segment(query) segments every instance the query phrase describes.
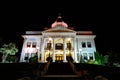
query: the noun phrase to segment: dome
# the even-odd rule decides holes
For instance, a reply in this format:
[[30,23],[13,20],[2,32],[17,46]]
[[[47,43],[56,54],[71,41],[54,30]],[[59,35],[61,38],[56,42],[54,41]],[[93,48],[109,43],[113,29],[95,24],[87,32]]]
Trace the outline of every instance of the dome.
[[64,27],[68,27],[68,25],[63,21],[61,16],[58,16],[57,20],[50,26],[53,27],[60,26]]

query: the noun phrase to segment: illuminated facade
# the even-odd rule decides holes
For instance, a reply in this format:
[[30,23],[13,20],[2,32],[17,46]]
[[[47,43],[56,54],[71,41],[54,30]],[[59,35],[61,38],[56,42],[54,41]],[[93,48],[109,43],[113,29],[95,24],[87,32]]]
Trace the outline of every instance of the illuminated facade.
[[81,58],[85,60],[86,61],[90,59],[94,60],[94,53],[96,50],[96,48],[94,40],[95,36],[92,31],[75,31],[72,29],[68,28],[68,26],[62,19],[59,15],[55,22],[51,25],[51,28],[43,31],[26,31],[25,35],[22,35],[22,36],[24,39],[22,50],[20,58],[20,62],[29,62],[29,58],[33,57],[33,56],[37,55],[38,61],[39,62],[47,62],[47,60],[46,60],[48,56],[52,57],[52,62],[67,62],[66,57],[70,55],[71,55],[74,61],[74,62],[79,63],[81,59]]

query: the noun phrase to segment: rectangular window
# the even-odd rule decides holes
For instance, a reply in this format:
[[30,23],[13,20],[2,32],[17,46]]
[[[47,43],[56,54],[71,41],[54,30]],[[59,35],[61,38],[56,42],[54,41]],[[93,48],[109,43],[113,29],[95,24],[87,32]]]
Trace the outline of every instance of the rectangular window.
[[55,45],[55,49],[58,50],[63,50],[63,44],[62,43],[58,43],[56,44]]
[[35,42],[32,43],[32,48],[36,48],[37,43]]
[[86,48],[86,43],[84,42],[80,43],[82,44],[82,48]]
[[87,42],[87,47],[90,48],[91,48],[91,42]]
[[92,60],[93,60],[93,53],[89,53],[89,59]]
[[84,60],[87,60],[87,53],[83,53],[83,56]]
[[25,60],[28,60],[29,58],[29,53],[25,53]]
[[30,48],[31,44],[31,42],[27,42],[27,48]]
[[69,49],[70,51],[71,47],[71,43],[69,43],[71,42],[67,43],[67,49]]
[[52,46],[52,43],[47,43],[47,49],[50,50]]

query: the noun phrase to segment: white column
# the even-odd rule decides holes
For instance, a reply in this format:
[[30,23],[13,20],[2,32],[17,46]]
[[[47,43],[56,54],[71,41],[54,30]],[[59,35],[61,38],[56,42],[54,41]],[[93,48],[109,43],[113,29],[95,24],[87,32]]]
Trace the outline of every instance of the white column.
[[82,49],[80,47],[79,52],[79,62],[80,62],[82,54],[81,51],[82,53]]
[[55,46],[54,39],[56,38],[53,38],[53,46],[52,57],[54,63],[55,61]]
[[25,55],[27,48],[26,49],[27,43],[27,38],[24,38],[23,46],[22,47],[22,51],[20,57],[20,62],[25,62],[24,57],[25,59]]
[[44,38],[41,43],[42,44],[41,49],[42,47],[41,54],[41,61],[44,62],[44,50],[46,39],[47,38]]
[[92,43],[91,43],[93,47],[93,60],[95,60],[95,57],[94,52],[96,52],[96,48],[95,44],[94,39],[92,39]]
[[77,51],[76,49],[77,53],[76,51],[77,57],[76,55],[77,59],[77,63],[78,63],[80,58],[79,54],[80,56],[79,49],[79,38],[76,38],[76,47]]
[[76,42],[77,54],[79,50],[78,45],[78,38],[76,38]]
[[74,37],[74,58],[75,62],[77,62],[77,58],[76,49],[76,37]]
[[65,43],[66,38],[63,39],[64,51],[63,49],[64,53],[63,51],[64,57],[64,62],[68,62],[66,60],[66,51],[65,46],[66,48],[66,41]]
[[87,51],[87,58],[89,61],[89,53]]
[[37,50],[38,62],[40,62],[40,56],[39,47],[37,46],[36,50],[37,48]]
[[80,56],[81,53],[79,49],[80,49],[80,45],[79,47],[80,43],[79,38],[77,38],[77,45],[78,57],[77,58],[79,57],[79,59],[77,59],[78,61],[79,63],[80,61]]

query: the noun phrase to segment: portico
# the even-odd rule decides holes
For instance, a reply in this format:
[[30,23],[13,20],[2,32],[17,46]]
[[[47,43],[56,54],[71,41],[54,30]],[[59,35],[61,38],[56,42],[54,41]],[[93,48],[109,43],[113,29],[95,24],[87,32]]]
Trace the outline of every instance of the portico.
[[[41,51],[41,55],[45,55],[44,56],[43,58],[45,59],[41,59],[46,62],[46,58],[50,55],[51,58],[52,56],[53,62],[59,61],[68,62],[66,60],[66,56],[69,56],[71,54],[74,59],[75,54],[74,53],[74,44],[75,46],[74,42],[74,38],[70,37],[72,38],[68,37],[62,36],[64,37],[59,36],[61,37],[56,37],[50,38],[52,37],[48,38],[45,38],[45,42],[42,44],[44,44],[43,47],[45,48],[42,48],[43,50],[42,49],[43,53]],[[69,48],[70,46],[70,50]]]

